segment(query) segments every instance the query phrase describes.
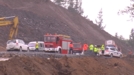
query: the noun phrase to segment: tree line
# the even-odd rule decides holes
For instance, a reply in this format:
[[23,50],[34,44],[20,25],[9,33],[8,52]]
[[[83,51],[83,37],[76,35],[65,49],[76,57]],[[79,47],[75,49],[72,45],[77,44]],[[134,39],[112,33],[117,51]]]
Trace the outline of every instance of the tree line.
[[[61,6],[65,8],[69,11],[73,13],[82,15],[84,12],[82,6],[82,0],[53,0],[54,3]],[[115,33],[115,37],[122,41],[126,43],[130,46],[134,48],[134,29],[130,30],[129,40],[128,38],[127,40],[125,39],[124,38],[122,35],[118,35],[118,33]],[[99,28],[103,30],[105,30],[103,29],[107,26],[105,25],[103,25],[103,12],[101,8],[99,12],[98,11],[98,16],[96,20],[95,19],[96,23],[96,26],[97,24]],[[119,13],[124,14],[125,13],[129,13],[132,19],[133,17],[134,19],[134,4],[131,4],[131,5],[127,7],[127,9],[119,11]],[[84,17],[87,18],[87,17],[88,16]]]
[[84,12],[82,8],[82,0],[53,0],[54,3],[63,7],[74,13],[76,13],[82,15]]
[[[76,14],[80,14],[82,16],[84,12],[83,8],[82,7],[82,0],[52,0],[54,3],[65,8],[69,11]],[[96,20],[94,21],[96,21],[96,25],[101,29],[103,30],[106,26],[107,25],[103,26],[103,14],[102,9],[98,12],[98,16]],[[87,19],[88,16],[83,16]],[[88,18],[88,20],[89,20],[89,19]]]
[[[131,0],[132,4],[131,4],[124,9],[125,10],[121,10],[117,13],[120,14],[129,14],[131,21],[133,21],[134,17],[134,1],[132,0]],[[116,36],[117,38],[123,41],[133,48],[134,48],[134,29],[133,27],[130,31],[129,39],[125,40],[127,39],[123,39]]]

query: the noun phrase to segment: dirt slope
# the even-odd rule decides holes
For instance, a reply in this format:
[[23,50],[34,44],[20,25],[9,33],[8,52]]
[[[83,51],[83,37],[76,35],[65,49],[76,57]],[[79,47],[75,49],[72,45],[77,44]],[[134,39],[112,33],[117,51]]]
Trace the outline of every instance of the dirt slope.
[[[14,15],[18,16],[20,21],[19,26],[18,38],[24,39],[27,42],[34,40],[43,40],[43,35],[48,32],[51,33],[57,33],[70,35],[75,42],[84,42],[90,44],[88,43],[100,44],[104,43],[105,40],[112,39],[116,41],[116,43],[123,48],[125,53],[126,51],[126,45],[122,44],[119,40],[113,37],[106,32],[102,30],[99,29],[96,25],[91,22],[93,21],[89,21],[77,14],[72,13],[61,7],[56,5],[53,3],[49,1],[43,0],[18,0],[0,0],[0,16],[10,16]],[[5,43],[7,40],[9,31],[9,27],[2,27],[4,28],[0,28],[0,35],[3,35],[1,36],[0,37],[0,45],[4,46],[6,45]]]
[[[110,59],[100,58],[87,57],[81,58],[66,58],[66,57],[58,59],[53,59],[53,58],[49,60],[48,59],[35,57],[36,58],[26,57],[15,57],[7,61],[1,62],[0,63],[0,75],[133,75],[134,71],[133,72],[134,68],[133,66],[127,63],[132,61],[128,60],[130,61],[126,61],[126,59],[122,59],[114,58]],[[134,64],[132,65],[134,66]]]

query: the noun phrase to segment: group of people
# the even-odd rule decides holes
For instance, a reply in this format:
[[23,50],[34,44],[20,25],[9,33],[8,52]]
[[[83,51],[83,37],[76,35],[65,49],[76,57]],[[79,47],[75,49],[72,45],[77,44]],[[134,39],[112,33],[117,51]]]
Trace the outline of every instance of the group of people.
[[[83,44],[83,50],[81,51],[85,51],[88,50],[89,47],[89,51],[91,55],[93,54],[97,55],[100,51],[101,49],[102,54],[104,54],[104,50],[105,50],[104,44],[102,44],[102,45],[98,47],[97,45],[89,44],[91,45],[85,44]],[[69,52],[69,54],[72,54],[73,50],[73,43],[71,42],[69,46],[70,47]],[[36,42],[35,47],[38,52],[39,45],[38,42]]]
[[[90,54],[94,54],[97,55],[100,51],[100,49],[103,55],[104,53],[105,47],[103,43],[99,48],[97,45],[89,44],[91,45],[85,44],[83,44],[83,50],[81,51],[85,51],[89,49],[90,53]],[[69,46],[70,47],[69,52],[69,54],[72,54],[73,50],[73,43],[71,42]]]
[[104,44],[98,46],[96,45],[90,44],[89,46],[90,54],[94,54],[93,53],[96,55],[99,54],[100,50],[101,50],[103,56],[105,48]]

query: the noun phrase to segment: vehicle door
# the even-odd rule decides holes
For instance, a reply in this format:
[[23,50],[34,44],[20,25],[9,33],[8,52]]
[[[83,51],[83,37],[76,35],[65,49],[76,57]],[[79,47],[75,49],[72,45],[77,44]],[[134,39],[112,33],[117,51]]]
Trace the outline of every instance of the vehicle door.
[[118,49],[117,51],[117,56],[120,56],[121,54],[121,53]]
[[23,40],[19,40],[19,43],[22,48],[22,50],[27,50],[28,48],[28,44],[27,46]]
[[113,47],[110,48],[112,54],[114,55],[112,56],[117,56],[117,52],[115,48]]
[[39,43],[39,50],[44,50],[44,43]]
[[115,49],[115,56],[119,56],[119,53],[117,49]]

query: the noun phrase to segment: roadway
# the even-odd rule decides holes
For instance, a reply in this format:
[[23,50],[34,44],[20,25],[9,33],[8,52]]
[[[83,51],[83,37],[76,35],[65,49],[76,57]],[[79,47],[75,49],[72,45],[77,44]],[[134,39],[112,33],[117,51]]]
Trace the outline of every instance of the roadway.
[[37,56],[44,57],[48,57],[52,56],[58,58],[66,56],[69,57],[82,57],[86,55],[82,55],[68,54],[64,54],[54,53],[40,52],[26,52],[12,51],[0,51],[0,56],[7,56],[5,55],[13,57],[11,56]]

